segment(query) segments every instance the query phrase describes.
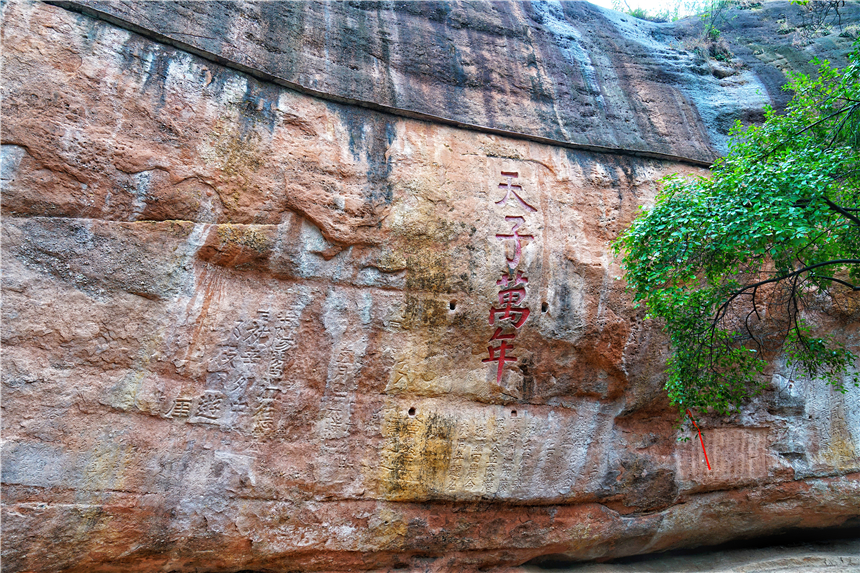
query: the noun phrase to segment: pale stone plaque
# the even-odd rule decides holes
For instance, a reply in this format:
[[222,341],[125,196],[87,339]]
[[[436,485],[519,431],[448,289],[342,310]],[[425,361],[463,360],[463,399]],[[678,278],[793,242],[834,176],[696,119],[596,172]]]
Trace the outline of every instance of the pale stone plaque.
[[702,484],[733,482],[744,482],[763,478],[768,475],[767,428],[717,428],[701,430],[711,468],[708,469],[700,441],[696,435],[687,442],[678,444],[676,451],[676,459],[679,478],[683,481],[690,481]]

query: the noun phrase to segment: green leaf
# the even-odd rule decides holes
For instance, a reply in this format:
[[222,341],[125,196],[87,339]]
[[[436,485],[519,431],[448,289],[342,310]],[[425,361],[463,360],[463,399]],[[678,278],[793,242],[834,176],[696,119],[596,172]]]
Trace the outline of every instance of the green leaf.
[[822,60],[816,77],[790,73],[788,88],[795,94],[783,115],[767,106],[763,125],[744,127],[738,121],[732,129],[728,155],[715,162],[710,177],[686,178],[676,174],[664,178],[653,208],[643,209],[631,226],[613,244],[614,253],[621,255],[628,287],[634,291],[634,300],[647,306],[647,317],[661,320],[673,346],[667,369],[666,391],[677,407],[728,413],[764,389],[767,363],[781,353],[807,376],[823,378],[842,391],[849,379],[853,385],[860,377],[852,373],[858,357],[828,335],[816,335],[806,323],[806,309],[846,290],[845,283],[860,280],[860,223],[845,214],[860,212],[860,47],[856,41],[848,69],[839,71]]

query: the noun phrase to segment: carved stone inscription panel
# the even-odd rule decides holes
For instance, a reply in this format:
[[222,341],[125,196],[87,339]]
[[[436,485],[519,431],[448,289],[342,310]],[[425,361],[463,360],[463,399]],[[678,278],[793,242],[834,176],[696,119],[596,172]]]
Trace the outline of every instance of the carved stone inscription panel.
[[594,460],[592,449],[601,447],[594,436],[599,434],[605,425],[597,404],[584,403],[575,411],[561,413],[545,409],[530,411],[508,406],[491,406],[459,412],[440,403],[426,401],[411,407],[393,403],[386,406],[382,430],[385,442],[382,454],[381,487],[387,498],[400,500],[481,498],[488,499],[558,499],[587,489],[600,469],[587,461]]
[[716,428],[701,430],[712,468],[708,470],[700,442],[696,438],[684,443],[679,443],[676,450],[676,459],[679,478],[686,482],[692,482],[703,485],[728,482],[733,483],[740,483],[767,477],[769,468],[769,455],[767,451],[767,428]]
[[292,294],[277,303],[261,303],[262,307],[235,314],[231,324],[226,316],[220,341],[204,353],[209,355],[206,368],[205,381],[202,389],[182,389],[172,401],[164,405],[164,418],[184,419],[192,423],[207,423],[227,429],[235,429],[262,439],[270,437],[277,427],[281,398],[293,383],[285,366],[293,357],[297,344],[296,337],[302,312],[311,299],[306,289],[300,288],[298,294]]

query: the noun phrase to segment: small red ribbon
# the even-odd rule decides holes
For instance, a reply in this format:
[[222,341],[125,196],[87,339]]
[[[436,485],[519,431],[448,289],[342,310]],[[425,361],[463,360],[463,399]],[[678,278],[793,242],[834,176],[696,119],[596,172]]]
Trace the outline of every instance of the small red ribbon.
[[708,470],[710,471],[711,469],[708,458],[701,432],[694,419],[693,418],[692,414],[688,408],[686,412],[690,418],[694,426],[697,430],[702,448],[705,458]]

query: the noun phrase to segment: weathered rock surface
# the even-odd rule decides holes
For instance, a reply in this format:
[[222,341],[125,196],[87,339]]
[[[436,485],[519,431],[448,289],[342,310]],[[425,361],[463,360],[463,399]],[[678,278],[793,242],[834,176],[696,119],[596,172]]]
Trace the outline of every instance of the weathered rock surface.
[[[241,68],[259,76],[310,93],[416,116],[519,133],[566,143],[684,157],[709,163],[718,151],[725,151],[728,131],[735,121],[761,118],[764,104],[784,105],[790,97],[781,90],[787,71],[810,72],[812,56],[825,56],[842,66],[851,41],[835,32],[799,48],[790,46],[791,33],[805,23],[801,9],[786,2],[768,2],[749,10],[738,10],[718,22],[722,37],[736,57],[732,63],[709,60],[688,49],[697,44],[702,25],[695,17],[676,24],[655,24],[581,2],[254,2],[149,2],[90,0],[58,3],[150,33],[167,42]],[[852,2],[841,8],[844,25],[860,20],[860,4]]]
[[[12,2],[3,5],[3,296],[3,570],[28,571],[448,570],[515,565],[548,553],[586,560],[719,542],[788,528],[838,526],[860,515],[860,398],[796,376],[781,362],[774,368],[772,391],[738,417],[702,421],[713,469],[705,469],[697,443],[680,443],[661,388],[666,339],[630,305],[608,244],[654,196],[658,179],[671,172],[700,173],[691,164],[589,151],[423,121],[302,94],[89,16],[48,4]],[[342,27],[367,5],[219,4],[231,17],[192,23],[190,10],[217,10],[208,4],[115,4],[99,8],[171,19],[172,32],[229,39],[206,48],[213,54],[268,37],[268,58],[247,50],[248,61],[267,74],[315,69],[313,61],[285,49],[279,29],[336,63],[355,60],[357,79],[321,70],[318,88],[405,107],[412,89],[428,91],[427,113],[446,113],[482,100],[432,78],[422,87],[403,76],[388,93],[365,77],[370,41],[335,43],[312,24],[325,7]],[[573,130],[576,102],[560,116],[570,140],[707,157],[717,149],[706,122],[681,118],[679,109],[702,110],[688,100],[677,107],[629,108],[631,131],[601,115]],[[548,123],[491,92],[465,119],[562,138]],[[405,19],[417,30],[435,30],[435,9],[477,11],[477,5],[380,5],[378,18]],[[860,318],[856,296],[826,324],[857,351]],[[550,5],[493,6],[463,22],[479,23],[509,9],[554,12]],[[611,24],[607,11],[562,3],[559,14],[595,14]],[[614,84],[613,97],[647,98],[636,84]],[[506,21],[524,37],[538,33],[536,24]],[[377,71],[397,70],[393,48]],[[503,52],[528,69],[520,48]],[[482,41],[465,23],[450,42],[472,34]],[[758,100],[740,99],[736,109],[758,106]],[[383,38],[376,23],[362,38]],[[441,65],[431,53],[416,60]]]

